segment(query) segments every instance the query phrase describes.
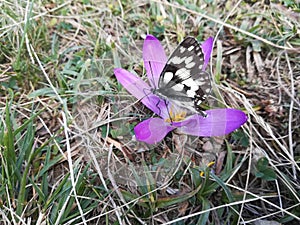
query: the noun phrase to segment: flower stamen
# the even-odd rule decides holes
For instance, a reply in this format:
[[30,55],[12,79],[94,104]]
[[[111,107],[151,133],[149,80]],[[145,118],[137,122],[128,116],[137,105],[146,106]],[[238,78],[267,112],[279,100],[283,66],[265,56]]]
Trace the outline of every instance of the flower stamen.
[[169,115],[170,117],[164,120],[169,123],[174,122],[178,122],[183,120],[186,118],[187,112],[185,111],[183,111],[173,112],[177,110],[172,110],[172,108],[170,108],[169,111]]

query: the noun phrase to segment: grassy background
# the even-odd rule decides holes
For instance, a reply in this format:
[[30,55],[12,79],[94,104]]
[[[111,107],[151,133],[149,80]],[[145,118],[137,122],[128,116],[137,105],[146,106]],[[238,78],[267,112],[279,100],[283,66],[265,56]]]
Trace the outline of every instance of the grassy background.
[[[188,1],[85,0],[81,1],[0,1],[0,105],[1,109],[0,136],[0,224],[241,224],[298,224],[300,219],[300,196],[299,167],[300,145],[299,139],[300,43],[300,2],[291,0],[273,1]],[[214,107],[228,107],[240,109],[247,113],[249,120],[242,128],[225,137],[211,138],[188,137],[175,132],[168,135],[160,144],[149,146],[135,141],[132,128],[140,121],[153,115],[123,89],[114,77],[113,68],[122,67],[145,78],[142,59],[142,43],[146,33],[159,37],[168,55],[186,35],[194,36],[201,42],[211,35],[215,38],[215,45],[210,65],[214,86],[210,101]]]

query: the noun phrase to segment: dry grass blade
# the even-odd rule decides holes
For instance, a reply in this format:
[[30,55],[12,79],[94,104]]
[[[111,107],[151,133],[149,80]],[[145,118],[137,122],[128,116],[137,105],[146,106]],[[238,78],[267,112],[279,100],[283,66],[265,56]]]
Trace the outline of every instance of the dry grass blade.
[[[300,136],[300,68],[299,59],[300,45],[299,2],[291,0],[269,1],[211,1],[177,0],[168,1],[156,0],[68,1],[61,3],[47,1],[1,1],[0,6],[0,101],[0,224],[114,224],[223,224],[228,223],[237,224],[268,223],[299,224],[300,184],[299,180]],[[158,38],[167,54],[172,52],[184,37],[193,36],[201,42],[210,37],[214,37],[214,47],[209,66],[213,82],[213,92],[202,108],[233,108],[241,110],[247,114],[249,121],[241,128],[223,137],[195,137],[180,133],[178,129],[168,133],[161,142],[151,145],[136,140],[134,127],[143,121],[157,116],[138,100],[129,94],[116,79],[113,68],[123,68],[147,82],[147,77],[143,62],[143,42],[148,33]],[[144,90],[146,98],[153,90]]]

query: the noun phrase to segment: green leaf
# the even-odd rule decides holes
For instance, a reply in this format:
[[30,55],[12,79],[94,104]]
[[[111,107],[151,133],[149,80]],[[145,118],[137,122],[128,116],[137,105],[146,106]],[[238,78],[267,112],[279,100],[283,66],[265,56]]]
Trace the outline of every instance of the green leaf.
[[200,186],[203,179],[200,175],[200,172],[198,168],[190,168],[191,173],[193,181],[193,183],[195,186],[196,187]]
[[157,208],[162,208],[170,206],[176,204],[181,203],[189,199],[198,193],[201,187],[201,185],[194,190],[188,193],[183,194],[174,196],[159,198],[157,201],[157,205],[156,203]]
[[275,180],[277,176],[273,169],[268,165],[269,163],[267,158],[263,157],[259,159],[256,165],[256,167],[255,176],[264,180],[269,181]]
[[[197,225],[206,225],[209,217],[210,212],[208,211],[200,215],[198,222],[197,220]],[[203,198],[201,202],[202,204],[202,210],[200,211],[205,211],[211,208],[210,205],[209,201],[205,198]]]
[[122,195],[127,202],[131,202],[132,201],[137,200],[137,204],[146,208],[149,208],[148,202],[149,204],[149,199],[145,197],[140,198],[138,195],[136,195],[124,190],[121,190]]
[[234,198],[230,190],[224,182],[219,177],[212,173],[211,174],[211,178],[212,176],[215,180],[217,184],[218,183],[223,189],[228,199],[228,202],[233,202],[234,200]]
[[264,172],[264,176],[261,178],[267,181],[271,181],[276,180],[277,177],[276,174],[273,169],[269,168],[267,168]]
[[256,166],[259,171],[264,171],[266,168],[267,170],[268,162],[267,158],[263,157],[259,159]]
[[11,100],[10,101],[6,101],[5,114],[5,121],[6,129],[3,136],[3,150],[4,148],[3,155],[3,166],[4,172],[1,174],[5,174],[6,180],[7,181],[9,190],[13,192],[16,182],[15,171],[17,171],[16,164],[16,158],[14,142],[14,135],[12,126],[13,126],[12,118],[12,114],[11,110],[13,98],[13,92],[9,88],[9,92]]
[[238,130],[233,133],[232,134],[232,138],[244,147],[248,147],[249,145],[249,139],[247,135],[241,130]]
[[55,97],[56,95],[52,88],[43,88],[36,90],[32,92],[27,96],[30,98],[35,98],[41,96]]

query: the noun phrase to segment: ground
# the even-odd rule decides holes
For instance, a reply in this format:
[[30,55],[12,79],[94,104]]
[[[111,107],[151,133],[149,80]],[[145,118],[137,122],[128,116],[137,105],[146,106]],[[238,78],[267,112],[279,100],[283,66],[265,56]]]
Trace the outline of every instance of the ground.
[[[86,0],[82,1],[48,1],[16,2],[4,1],[0,3],[0,105],[1,109],[0,138],[0,218],[1,224],[140,224],[298,224],[300,219],[299,201],[300,112],[300,63],[300,3],[292,0],[272,1],[197,1],[123,0],[103,1]],[[135,140],[134,127],[142,121],[157,116],[123,88],[114,75],[114,68],[123,68],[147,81],[142,58],[143,43],[147,33],[158,37],[168,56],[186,36],[193,36],[201,43],[211,36],[215,40],[210,62],[206,71],[210,72],[213,86],[211,94],[203,105],[203,109],[224,108],[234,108],[245,112],[249,119],[243,126],[230,134],[219,137],[196,137],[180,133],[177,129],[171,132],[159,143],[151,145]]]

